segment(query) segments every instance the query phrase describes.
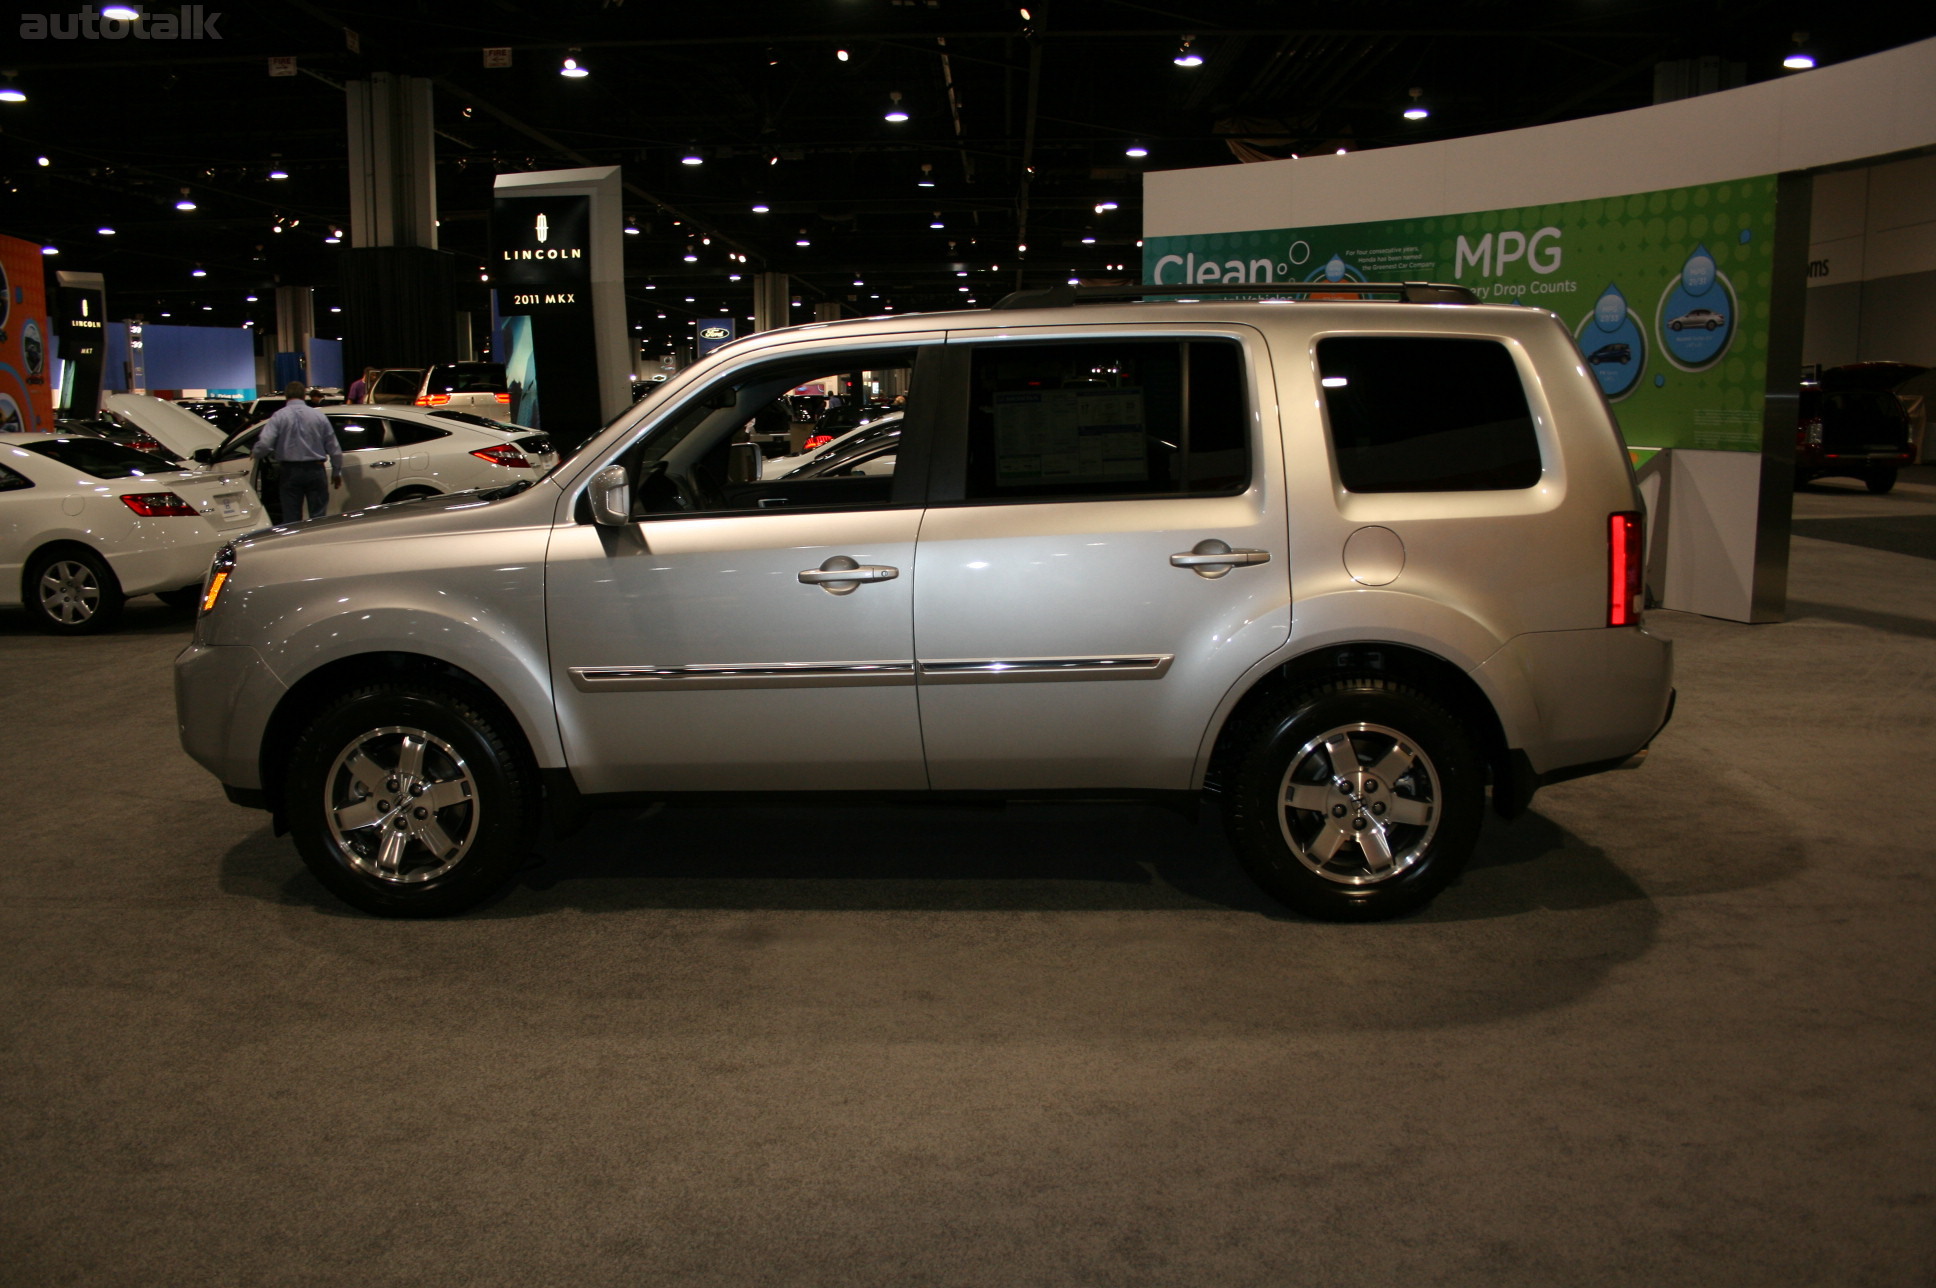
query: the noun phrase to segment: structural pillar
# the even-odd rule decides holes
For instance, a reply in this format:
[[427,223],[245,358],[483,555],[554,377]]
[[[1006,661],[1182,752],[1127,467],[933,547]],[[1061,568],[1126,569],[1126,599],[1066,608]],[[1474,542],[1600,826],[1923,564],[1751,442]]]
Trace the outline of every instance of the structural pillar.
[[790,309],[791,289],[790,279],[785,273],[763,272],[754,274],[754,331],[761,332],[791,325]]
[[276,311],[275,354],[270,370],[279,394],[282,385],[291,380],[301,380],[307,383],[310,364],[310,343],[314,336],[313,288],[305,286],[277,286],[275,299]]
[[375,71],[367,80],[350,81],[346,87],[350,173],[350,245],[354,248],[394,246],[437,248],[435,166],[430,80]]

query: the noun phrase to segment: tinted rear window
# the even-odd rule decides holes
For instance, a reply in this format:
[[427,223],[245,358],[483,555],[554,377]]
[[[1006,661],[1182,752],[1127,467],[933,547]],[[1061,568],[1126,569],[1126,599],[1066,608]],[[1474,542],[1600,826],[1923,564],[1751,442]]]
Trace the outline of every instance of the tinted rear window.
[[1506,346],[1493,340],[1382,336],[1326,338],[1317,345],[1323,396],[1341,480],[1349,492],[1372,493],[1522,489],[1537,485],[1543,471],[1538,441],[1519,373]]
[[114,479],[176,472],[165,462],[158,461],[154,455],[137,451],[103,439],[75,438],[54,438],[46,441],[21,445],[26,449],[101,479]]

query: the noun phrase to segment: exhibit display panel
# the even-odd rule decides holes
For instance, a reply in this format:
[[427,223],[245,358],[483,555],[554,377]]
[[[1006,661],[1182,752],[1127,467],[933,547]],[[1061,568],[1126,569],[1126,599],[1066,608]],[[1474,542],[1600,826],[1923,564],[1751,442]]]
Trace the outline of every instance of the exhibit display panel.
[[50,333],[45,294],[43,258],[39,243],[0,235],[0,432],[45,431],[53,428],[53,393],[50,368]]

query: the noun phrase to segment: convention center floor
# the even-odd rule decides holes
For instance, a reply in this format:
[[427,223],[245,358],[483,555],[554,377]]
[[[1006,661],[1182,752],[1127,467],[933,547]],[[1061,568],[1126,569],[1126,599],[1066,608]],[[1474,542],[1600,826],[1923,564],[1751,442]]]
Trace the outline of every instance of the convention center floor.
[[1516,824],[1490,823],[1468,874],[1425,914],[1391,924],[1334,927],[1283,916],[1236,870],[1216,823],[1144,807],[662,809],[600,816],[485,910],[452,921],[401,924],[357,915],[324,894],[262,814],[234,807],[176,744],[169,663],[191,633],[187,614],[137,600],[118,634],[59,641],[0,611],[0,698],[15,766],[0,779],[0,1196],[0,1284],[1135,1285],[1925,1285],[1936,1279],[1936,789],[1936,469],[1923,467],[1882,498],[1837,481],[1797,495],[1788,620],[1762,627],[1657,611],[1648,624],[1677,643],[1679,711],[1644,768],[1549,788]]

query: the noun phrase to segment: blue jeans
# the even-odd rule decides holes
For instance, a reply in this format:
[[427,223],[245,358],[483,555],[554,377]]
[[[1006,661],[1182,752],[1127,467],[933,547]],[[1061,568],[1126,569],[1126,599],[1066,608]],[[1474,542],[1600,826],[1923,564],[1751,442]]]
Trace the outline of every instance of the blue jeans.
[[316,517],[328,513],[329,483],[326,461],[285,461],[278,462],[281,522],[294,522],[304,517],[303,506],[307,504],[308,517]]

